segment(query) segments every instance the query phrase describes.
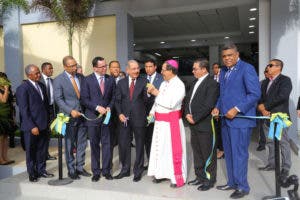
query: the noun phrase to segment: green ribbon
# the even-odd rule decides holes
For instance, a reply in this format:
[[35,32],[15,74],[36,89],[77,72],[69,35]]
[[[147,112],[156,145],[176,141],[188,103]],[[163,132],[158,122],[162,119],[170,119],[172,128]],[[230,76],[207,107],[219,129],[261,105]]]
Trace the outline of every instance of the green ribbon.
[[87,117],[85,114],[81,113],[81,116],[85,118],[85,119],[89,121],[93,121],[98,119],[102,117],[102,114],[100,114],[95,118],[92,119]]
[[64,113],[59,113],[58,115],[57,113],[57,118],[51,123],[50,127],[51,131],[54,130],[55,132],[60,134],[64,136],[66,133],[66,125],[69,121],[70,117],[66,115],[62,114]]
[[210,154],[205,164],[204,173],[205,171],[206,177],[209,181],[211,177],[211,176],[209,172],[207,172],[207,168],[208,168],[212,161],[212,157],[214,152],[216,137],[215,127],[214,122],[214,118],[212,115],[211,122],[212,132],[213,134],[212,149]]

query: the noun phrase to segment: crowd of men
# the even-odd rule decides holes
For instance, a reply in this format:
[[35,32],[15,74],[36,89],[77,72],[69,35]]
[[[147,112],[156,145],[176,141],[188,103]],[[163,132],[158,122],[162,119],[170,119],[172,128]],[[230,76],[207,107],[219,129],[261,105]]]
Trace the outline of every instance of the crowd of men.
[[[51,63],[45,63],[41,65],[42,75],[37,65],[31,64],[24,67],[27,78],[17,89],[16,95],[21,117],[21,129],[24,133],[27,170],[30,182],[37,182],[39,178],[53,177],[54,175],[46,171],[46,159],[54,158],[48,154],[49,138],[49,125],[58,112],[71,117],[66,126],[65,145],[65,157],[69,177],[75,180],[83,176],[90,176],[93,182],[99,181],[102,175],[106,180],[119,179],[130,176],[131,170],[131,148],[133,135],[135,140],[135,159],[133,169],[133,181],[137,182],[141,180],[145,169],[148,175],[153,177],[153,183],[158,183],[169,180],[174,188],[183,186],[186,182],[190,185],[196,185],[198,190],[205,191],[213,187],[217,179],[217,158],[225,157],[227,173],[227,183],[216,188],[220,190],[234,190],[230,197],[234,199],[241,198],[250,193],[250,188],[247,179],[247,171],[249,154],[248,150],[252,130],[256,125],[256,119],[240,118],[236,115],[255,116],[257,111],[265,117],[275,112],[282,112],[289,113],[288,106],[289,97],[292,87],[290,78],[281,74],[283,67],[283,62],[278,59],[272,59],[266,69],[269,76],[260,85],[257,74],[253,66],[240,59],[237,47],[233,44],[226,44],[222,50],[222,59],[225,67],[220,68],[216,62],[213,66],[214,75],[209,74],[209,62],[205,59],[198,59],[194,61],[192,72],[195,78],[192,83],[189,91],[185,91],[185,85],[177,76],[179,66],[177,60],[168,60],[163,63],[161,73],[157,73],[156,61],[148,60],[144,62],[146,76],[140,75],[139,63],[134,60],[129,60],[126,69],[127,77],[120,77],[120,63],[116,61],[111,61],[108,66],[104,58],[96,56],[92,61],[93,73],[85,77],[77,71],[78,65],[74,57],[68,56],[63,58],[64,71],[53,80],[52,76],[53,70]],[[191,143],[193,152],[195,176],[195,180],[187,181],[187,163],[185,129],[183,125],[183,118],[187,120],[191,133]],[[285,128],[280,146],[282,155],[282,174],[287,176],[291,167],[290,152],[287,133]],[[118,146],[119,153],[120,173],[113,177],[111,173],[113,152],[114,146]],[[270,140],[266,142],[269,150],[268,165],[259,169],[267,171],[274,170],[274,151]],[[88,137],[91,149],[91,168],[92,174],[85,170],[85,153]],[[215,146],[211,120],[214,115],[218,140]],[[263,124],[264,134],[268,132],[269,122],[267,119]],[[105,115],[111,115],[109,123],[104,122]],[[109,66],[110,75],[106,74]],[[146,153],[147,161],[143,160]],[[148,167],[143,166],[148,161]]]

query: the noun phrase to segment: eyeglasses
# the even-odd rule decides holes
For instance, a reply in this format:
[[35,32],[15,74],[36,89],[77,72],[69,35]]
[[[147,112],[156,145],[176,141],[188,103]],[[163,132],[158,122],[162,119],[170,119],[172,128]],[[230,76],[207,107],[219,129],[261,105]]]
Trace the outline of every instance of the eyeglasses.
[[77,67],[77,62],[76,64],[67,66],[65,66],[69,68],[76,67]]
[[272,64],[268,64],[267,67],[272,68],[274,66],[278,66],[280,65]]
[[106,68],[108,66],[106,65],[102,65],[104,66],[98,66],[100,67],[97,66],[93,66],[96,68]]

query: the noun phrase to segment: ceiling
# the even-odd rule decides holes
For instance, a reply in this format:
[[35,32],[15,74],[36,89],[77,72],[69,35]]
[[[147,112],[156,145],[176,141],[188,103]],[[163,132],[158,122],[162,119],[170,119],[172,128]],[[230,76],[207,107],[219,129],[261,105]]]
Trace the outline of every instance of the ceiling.
[[[156,8],[153,1],[146,9],[147,4],[145,1],[143,8],[141,0],[139,4],[128,3],[129,10],[133,16],[134,28],[134,39],[135,51],[139,51],[151,53],[158,51],[162,52],[167,50],[171,56],[172,49],[177,52],[174,55],[193,53],[199,52],[202,47],[206,48],[211,45],[221,45],[229,41],[237,43],[256,43],[258,40],[258,5],[257,1],[249,0],[238,1],[232,0],[219,0],[211,1],[177,0],[177,4],[163,4],[156,1]],[[250,11],[251,8],[257,8],[257,11]],[[256,18],[254,21],[250,21],[250,18]],[[250,33],[252,30],[254,33]]]

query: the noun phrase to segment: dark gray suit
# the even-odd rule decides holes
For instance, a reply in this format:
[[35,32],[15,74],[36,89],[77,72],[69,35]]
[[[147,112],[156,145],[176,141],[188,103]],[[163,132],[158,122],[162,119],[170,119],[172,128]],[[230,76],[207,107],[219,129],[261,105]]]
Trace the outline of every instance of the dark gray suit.
[[208,75],[202,81],[196,90],[193,97],[192,96],[193,91],[198,79],[194,81],[191,88],[188,93],[186,97],[185,106],[185,115],[191,114],[195,123],[196,124],[190,124],[191,134],[191,143],[193,151],[194,161],[194,167],[196,176],[199,181],[209,181],[213,184],[216,180],[216,171],[217,167],[216,156],[216,148],[214,148],[213,153],[212,159],[211,163],[207,169],[211,176],[210,180],[208,180],[204,171],[206,162],[210,155],[212,148],[213,137],[212,133],[211,120],[211,112],[215,105],[217,101],[219,94],[219,84]]
[[[269,88],[267,93],[267,89],[270,79],[266,79],[262,82],[261,89],[262,95],[259,104],[264,104],[266,110],[272,113],[281,112],[289,114],[289,99],[292,88],[292,83],[289,77],[279,74],[275,79]],[[283,129],[283,133],[282,137],[280,141],[280,148],[282,156],[282,168],[288,170],[290,169],[291,165],[291,155],[288,135],[287,134],[287,129]],[[275,166],[275,154],[273,141],[267,139],[267,145],[269,149],[268,164],[273,167]],[[269,131],[269,120],[266,120],[264,124],[264,131],[267,135]]]
[[[86,128],[83,122],[84,122],[82,117],[76,118],[71,117],[69,122],[67,126],[65,138],[65,147],[66,161],[68,169],[69,174],[73,174],[77,171],[82,171],[85,164],[85,151],[87,143],[87,137]],[[84,111],[76,94],[70,79],[65,71],[54,79],[54,97],[55,101],[59,108],[59,112],[61,112],[69,116],[72,110],[76,110],[83,113]],[[75,74],[79,82],[79,90],[83,78],[85,78],[79,74]],[[76,160],[75,160],[73,152],[76,145]]]
[[128,76],[118,82],[116,90],[116,98],[115,107],[118,115],[123,114],[129,118],[127,125],[123,124],[120,125],[119,144],[119,150],[120,162],[122,163],[122,167],[121,174],[125,174],[130,173],[131,159],[131,146],[130,133],[134,132],[135,139],[136,143],[136,159],[133,171],[135,176],[141,176],[143,171],[144,157],[144,141],[145,137],[146,117],[147,92],[146,83],[147,85],[147,79],[140,77],[136,79],[134,91],[132,100],[130,100],[129,80]]

